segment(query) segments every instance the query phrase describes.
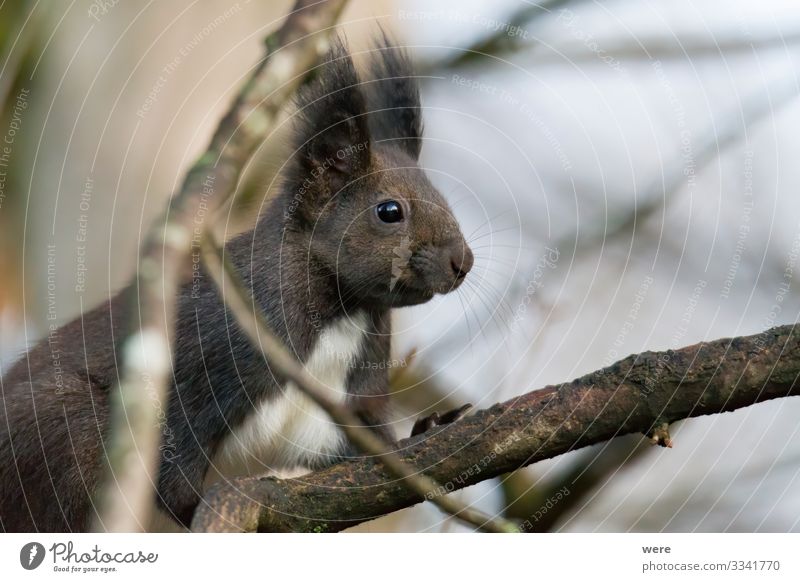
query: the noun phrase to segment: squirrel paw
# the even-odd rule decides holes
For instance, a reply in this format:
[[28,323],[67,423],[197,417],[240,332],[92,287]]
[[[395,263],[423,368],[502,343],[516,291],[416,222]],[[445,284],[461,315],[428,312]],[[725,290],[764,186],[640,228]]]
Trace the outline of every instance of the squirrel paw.
[[437,426],[441,426],[455,422],[466,416],[473,407],[473,404],[465,404],[459,408],[451,410],[442,414],[435,412],[427,416],[417,419],[411,431],[411,437],[421,434]]

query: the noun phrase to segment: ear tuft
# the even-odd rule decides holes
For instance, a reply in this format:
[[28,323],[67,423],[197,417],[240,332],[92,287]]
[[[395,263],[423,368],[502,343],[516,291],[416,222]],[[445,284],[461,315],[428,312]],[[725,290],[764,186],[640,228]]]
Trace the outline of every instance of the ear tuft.
[[365,100],[360,84],[360,80],[348,51],[341,38],[334,38],[325,61],[316,68],[314,78],[299,91],[296,100],[297,108],[295,144],[297,152],[299,175],[294,178],[302,183],[310,177],[317,183],[327,184],[330,195],[334,194],[354,179],[367,172],[370,158],[370,139]]
[[370,67],[371,81],[368,85],[367,96],[370,113],[370,125],[373,138],[377,140],[393,140],[396,146],[404,150],[414,159],[418,159],[421,147],[422,123],[419,88],[408,53],[388,36],[382,28],[376,45]]

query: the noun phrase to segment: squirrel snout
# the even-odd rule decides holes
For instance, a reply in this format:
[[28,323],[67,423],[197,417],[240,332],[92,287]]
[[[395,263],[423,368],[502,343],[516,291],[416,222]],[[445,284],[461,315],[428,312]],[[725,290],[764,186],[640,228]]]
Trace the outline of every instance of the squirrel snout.
[[470,248],[464,243],[456,243],[450,247],[450,256],[449,260],[451,268],[456,279],[459,283],[468,274],[474,263],[474,257]]

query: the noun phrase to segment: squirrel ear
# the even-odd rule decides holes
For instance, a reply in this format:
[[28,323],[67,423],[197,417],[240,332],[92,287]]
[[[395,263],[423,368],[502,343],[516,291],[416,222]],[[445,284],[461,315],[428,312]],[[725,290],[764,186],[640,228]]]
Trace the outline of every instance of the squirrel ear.
[[351,180],[365,173],[368,169],[370,158],[369,136],[366,129],[366,121],[362,113],[361,118],[347,116],[339,112],[334,112],[325,122],[327,127],[320,128],[319,133],[308,140],[302,152],[303,164],[315,178],[326,178],[334,193],[344,187]]
[[407,52],[390,38],[381,27],[381,35],[376,44],[370,66],[371,80],[368,90],[368,103],[370,111],[370,126],[375,140],[389,140],[410,155],[413,159],[418,159],[421,147],[422,125],[420,97],[418,84]]
[[367,172],[370,161],[370,139],[365,100],[360,87],[360,81],[351,57],[340,39],[334,39],[328,59],[317,68],[315,78],[298,94],[298,120],[296,124],[300,170],[304,177],[297,176],[301,182],[308,177],[328,185],[332,194],[336,193],[350,181]]

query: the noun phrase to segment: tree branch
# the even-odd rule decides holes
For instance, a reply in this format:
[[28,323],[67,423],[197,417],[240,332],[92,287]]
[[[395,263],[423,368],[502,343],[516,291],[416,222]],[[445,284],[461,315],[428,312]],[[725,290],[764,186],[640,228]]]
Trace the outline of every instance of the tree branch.
[[[681,419],[730,411],[771,399],[800,394],[800,343],[794,324],[768,330],[756,335],[702,343],[676,350],[635,354],[613,365],[570,382],[538,390],[488,408],[458,422],[400,442],[398,451],[403,461],[425,469],[430,476],[444,485],[434,494],[445,494],[548,458],[629,433],[653,434],[657,430],[664,439],[663,426]],[[408,490],[401,481],[390,478],[378,460],[351,460],[297,479],[245,478],[218,484],[210,490],[193,521],[194,531],[338,531],[421,502],[424,498]],[[519,529],[528,530],[532,525],[523,523]]]

